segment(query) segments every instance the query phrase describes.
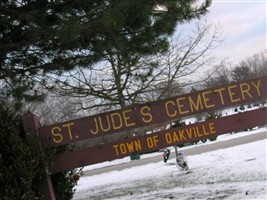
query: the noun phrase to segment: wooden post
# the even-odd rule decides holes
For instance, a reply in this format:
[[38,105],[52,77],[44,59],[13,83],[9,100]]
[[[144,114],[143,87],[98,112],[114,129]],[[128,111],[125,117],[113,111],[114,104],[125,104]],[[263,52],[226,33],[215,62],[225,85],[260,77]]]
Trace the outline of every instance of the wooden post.
[[178,155],[178,151],[177,146],[174,146],[175,150],[175,154],[177,158]]
[[[39,120],[38,120],[37,116],[32,113],[33,112],[28,111],[23,117],[22,119],[23,121],[23,125],[26,137],[27,138],[28,138],[35,135],[39,136],[38,129],[40,126]],[[41,199],[48,200],[56,200],[54,191],[50,175],[47,174],[46,169],[44,165],[44,167],[45,173],[46,175],[43,177],[38,186],[38,189],[40,193],[41,197]],[[41,143],[37,144],[40,154],[42,150]]]

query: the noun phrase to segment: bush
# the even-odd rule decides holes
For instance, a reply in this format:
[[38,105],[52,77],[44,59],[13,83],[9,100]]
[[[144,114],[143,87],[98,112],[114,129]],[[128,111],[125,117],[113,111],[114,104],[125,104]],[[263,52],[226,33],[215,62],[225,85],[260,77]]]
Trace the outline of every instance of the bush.
[[222,117],[222,114],[221,113],[211,112],[209,113],[205,116],[205,120],[217,119]]
[[[41,199],[37,189],[38,183],[44,175],[44,163],[41,155],[36,148],[37,138],[31,138],[30,140],[26,140],[23,129],[22,122],[22,117],[16,114],[5,106],[4,102],[0,102],[0,178],[0,192],[2,200],[19,199],[26,200],[37,199]],[[71,199],[74,192],[73,188],[78,180],[80,174],[73,170],[68,172],[64,172],[52,175],[53,184],[57,199]]]

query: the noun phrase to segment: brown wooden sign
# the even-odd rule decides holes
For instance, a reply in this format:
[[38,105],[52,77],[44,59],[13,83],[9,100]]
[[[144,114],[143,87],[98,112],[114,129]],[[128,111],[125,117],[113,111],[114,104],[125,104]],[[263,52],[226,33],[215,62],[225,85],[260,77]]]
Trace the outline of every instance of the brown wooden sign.
[[105,161],[109,161],[118,158],[126,157],[127,156],[138,153],[144,153],[153,151],[170,146],[172,146],[194,141],[209,137],[236,131],[244,130],[244,129],[267,124],[267,107],[255,110],[246,112],[216,119],[175,128],[143,136],[136,137],[123,141],[110,143],[76,151],[64,153],[54,160],[52,164],[52,172],[54,173],[71,169]]
[[113,133],[164,122],[181,118],[203,112],[221,109],[251,102],[256,102],[263,99],[267,99],[267,76],[229,85],[222,86],[193,93],[183,95],[159,101],[128,107],[124,109],[104,113],[79,119],[56,124],[39,128],[39,132],[43,146],[56,146],[80,141]]

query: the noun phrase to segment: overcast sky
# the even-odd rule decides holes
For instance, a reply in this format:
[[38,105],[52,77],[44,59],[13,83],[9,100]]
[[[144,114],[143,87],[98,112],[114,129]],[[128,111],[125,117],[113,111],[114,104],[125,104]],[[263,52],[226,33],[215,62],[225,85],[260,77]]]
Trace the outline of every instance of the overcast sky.
[[266,45],[266,6],[267,8],[266,0],[213,0],[212,5],[209,10],[210,10],[206,17],[210,22],[219,23],[222,28],[222,37],[225,38],[225,41],[221,47],[216,50],[219,57],[225,58],[226,57],[234,64],[238,64],[242,60],[256,53],[263,52],[264,50],[267,55]]

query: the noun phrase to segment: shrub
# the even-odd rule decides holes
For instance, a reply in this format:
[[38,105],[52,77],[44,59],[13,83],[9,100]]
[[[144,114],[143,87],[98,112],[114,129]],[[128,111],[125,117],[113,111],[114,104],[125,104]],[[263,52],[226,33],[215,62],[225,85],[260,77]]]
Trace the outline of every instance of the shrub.
[[[22,117],[16,114],[2,102],[0,102],[0,178],[0,192],[2,200],[19,199],[26,200],[37,199],[41,199],[37,189],[38,183],[44,175],[44,164],[41,153],[36,149],[37,138],[30,138],[30,140],[26,140],[23,129],[22,121]],[[74,193],[73,187],[75,186],[78,180],[80,173],[75,170],[69,171],[52,175],[53,184],[57,199],[65,199],[63,200],[71,199]]]

